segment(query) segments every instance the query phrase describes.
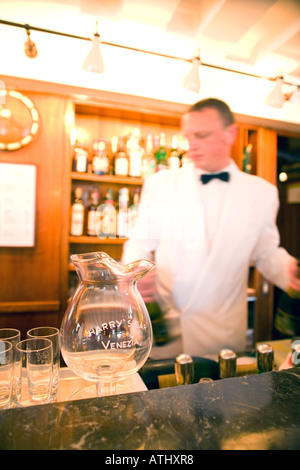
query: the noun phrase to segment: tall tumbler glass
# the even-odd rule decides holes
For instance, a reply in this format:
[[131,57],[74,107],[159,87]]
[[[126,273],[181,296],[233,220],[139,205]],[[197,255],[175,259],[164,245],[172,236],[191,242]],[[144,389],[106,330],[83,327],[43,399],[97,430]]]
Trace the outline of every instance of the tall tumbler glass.
[[12,399],[13,377],[14,356],[13,355],[13,344],[7,341],[0,340],[0,409],[5,409],[11,406]]
[[28,406],[49,403],[51,399],[52,385],[52,376],[53,360],[52,343],[49,339],[43,338],[30,338],[19,342],[16,347],[15,380],[17,403],[20,406]]
[[59,378],[60,356],[60,339],[59,330],[54,327],[37,327],[30,329],[27,333],[27,338],[45,338],[51,340],[53,347],[53,369],[52,386],[51,401],[55,401],[57,396]]
[[[21,340],[21,333],[18,329],[10,328],[2,328],[4,329],[0,329],[0,340],[7,341],[11,343],[13,347],[13,363],[14,361],[13,369],[13,373],[14,375],[15,367],[16,348],[16,344]],[[16,402],[16,396],[14,382],[13,380],[12,401],[14,405]]]

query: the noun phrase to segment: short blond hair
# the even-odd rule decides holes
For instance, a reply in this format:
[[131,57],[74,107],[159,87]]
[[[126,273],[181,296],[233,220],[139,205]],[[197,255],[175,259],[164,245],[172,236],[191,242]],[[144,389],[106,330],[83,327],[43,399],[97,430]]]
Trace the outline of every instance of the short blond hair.
[[188,109],[189,114],[191,112],[201,111],[205,109],[215,109],[219,114],[223,122],[226,127],[230,125],[235,123],[235,119],[233,114],[231,110],[228,105],[224,101],[214,98],[207,98],[197,102]]

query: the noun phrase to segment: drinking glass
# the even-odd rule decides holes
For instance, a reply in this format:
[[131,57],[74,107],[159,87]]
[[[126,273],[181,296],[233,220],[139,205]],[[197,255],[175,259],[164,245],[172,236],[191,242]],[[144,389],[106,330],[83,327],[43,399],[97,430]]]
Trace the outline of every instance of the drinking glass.
[[37,327],[30,329],[27,333],[27,338],[46,338],[51,340],[53,348],[53,359],[52,386],[51,401],[55,401],[57,396],[59,377],[60,355],[60,345],[59,330],[54,327]]
[[25,406],[49,403],[51,398],[52,386],[52,377],[53,359],[52,344],[51,340],[44,338],[30,338],[19,342],[16,346],[15,377],[15,382],[17,402],[18,406]]
[[[21,333],[18,329],[10,328],[2,328],[4,329],[0,329],[0,340],[8,341],[12,344],[13,348],[12,347],[13,353],[13,374],[14,376],[15,367],[16,345],[21,339]],[[12,399],[12,403],[15,404],[16,402],[15,382],[13,381]]]
[[5,409],[10,407],[12,398],[13,376],[14,357],[13,354],[13,346],[11,342],[7,341],[0,340],[0,409]]
[[11,328],[2,328],[4,329],[0,329],[0,340],[8,341],[12,343],[14,347],[20,341],[21,337],[21,333],[19,330]]

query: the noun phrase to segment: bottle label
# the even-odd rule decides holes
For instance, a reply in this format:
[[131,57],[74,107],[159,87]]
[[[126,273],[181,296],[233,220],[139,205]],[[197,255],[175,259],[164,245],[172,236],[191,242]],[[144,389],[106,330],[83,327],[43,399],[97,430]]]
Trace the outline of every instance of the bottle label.
[[128,213],[128,231],[131,231],[136,221],[138,215],[138,211],[139,205],[137,204],[132,204],[134,205],[130,206]]
[[118,158],[117,156],[115,167],[115,174],[118,175],[123,176],[127,176],[128,174],[128,161],[126,157],[123,157],[119,156]]
[[83,149],[77,149],[76,152],[76,166],[75,171],[80,172],[85,172],[87,171],[87,167],[88,153]]
[[110,204],[103,204],[102,206],[101,217],[101,229],[100,233],[97,233],[98,236],[104,235],[112,237],[116,237],[116,232],[117,234],[116,227],[117,229],[116,224],[117,223],[116,218],[116,211],[114,206]]
[[141,152],[137,151],[132,151],[130,155],[130,163],[129,176],[134,177],[139,177],[141,176],[142,158]]
[[118,236],[121,237],[127,237],[128,235],[128,213],[126,209],[124,210],[119,210],[118,215]]
[[72,214],[71,231],[71,235],[78,236],[79,236],[83,235],[83,231],[84,213],[84,206],[81,204],[74,204],[72,208]]
[[104,175],[108,173],[108,170],[109,164],[107,156],[94,156],[93,161],[93,172],[96,174],[100,175]]
[[87,229],[87,234],[90,236],[96,236],[97,234],[97,226],[100,221],[101,217],[101,215],[99,211],[95,210],[88,212]]

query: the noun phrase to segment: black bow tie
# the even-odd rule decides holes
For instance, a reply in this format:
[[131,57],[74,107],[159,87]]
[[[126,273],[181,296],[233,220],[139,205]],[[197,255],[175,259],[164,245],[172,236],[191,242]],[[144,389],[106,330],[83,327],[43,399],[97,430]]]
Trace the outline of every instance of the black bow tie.
[[203,184],[206,184],[213,179],[216,178],[226,182],[230,181],[229,180],[229,176],[230,176],[228,172],[223,172],[219,173],[203,174],[201,176],[201,180]]

